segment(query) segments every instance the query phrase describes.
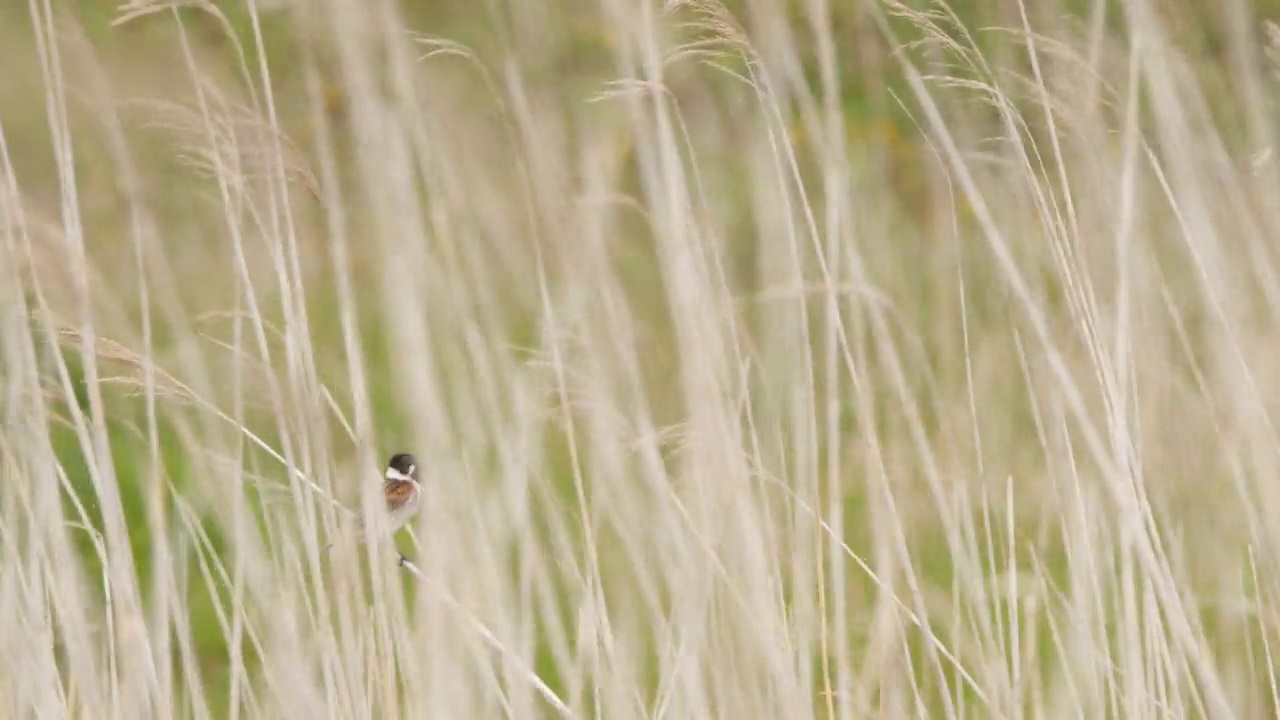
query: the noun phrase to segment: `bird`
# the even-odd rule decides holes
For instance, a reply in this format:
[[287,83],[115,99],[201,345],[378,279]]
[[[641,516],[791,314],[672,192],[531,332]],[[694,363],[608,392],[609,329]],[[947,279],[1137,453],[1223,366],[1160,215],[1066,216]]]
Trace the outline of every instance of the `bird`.
[[[420,508],[422,491],[419,479],[417,461],[413,454],[401,452],[392,455],[387,464],[383,479],[382,488],[386,511],[385,527],[379,528],[389,534],[394,532],[404,526]],[[355,525],[351,528],[363,543],[364,527],[363,518],[356,518]],[[326,549],[331,550],[334,543],[330,543]]]
[[419,509],[421,502],[421,487],[418,477],[416,457],[408,453],[396,453],[389,460],[383,484],[383,492],[389,518],[388,529],[393,532],[403,526]]

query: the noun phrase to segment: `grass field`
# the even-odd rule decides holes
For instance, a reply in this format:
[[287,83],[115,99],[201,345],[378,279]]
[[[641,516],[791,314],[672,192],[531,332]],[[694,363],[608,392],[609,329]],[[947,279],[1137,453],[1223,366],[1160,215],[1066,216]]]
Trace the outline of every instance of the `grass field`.
[[[1280,717],[1274,643],[1280,636],[1280,241],[1280,3],[1275,0],[736,0],[399,0],[251,0],[111,3],[35,0],[0,4],[0,717],[97,718],[1261,718]],[[412,524],[389,539],[357,546],[349,523],[378,512],[381,466],[402,449],[421,458],[426,499]]]

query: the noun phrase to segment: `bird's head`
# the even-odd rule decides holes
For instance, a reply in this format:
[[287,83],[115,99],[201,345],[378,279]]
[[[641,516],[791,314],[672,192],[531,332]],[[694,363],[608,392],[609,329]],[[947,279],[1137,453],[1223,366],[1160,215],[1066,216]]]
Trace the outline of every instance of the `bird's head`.
[[389,480],[400,480],[407,479],[418,480],[417,464],[414,455],[407,453],[397,453],[390,458],[386,472],[386,478]]

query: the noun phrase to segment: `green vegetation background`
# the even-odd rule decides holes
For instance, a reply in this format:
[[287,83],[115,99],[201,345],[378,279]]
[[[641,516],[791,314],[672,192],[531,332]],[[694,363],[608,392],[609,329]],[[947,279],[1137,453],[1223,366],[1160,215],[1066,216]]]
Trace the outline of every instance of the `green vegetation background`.
[[[870,25],[858,1],[831,3],[842,68],[841,82],[847,135],[861,162],[891,178],[901,203],[902,243],[916,242],[922,233],[908,221],[930,223],[926,151],[917,131],[892,99],[897,76],[885,70],[891,50]],[[184,309],[193,314],[226,311],[235,294],[234,276],[225,257],[216,210],[201,205],[203,183],[148,121],[149,107],[144,104],[122,109],[151,207],[164,216],[171,253],[178,274],[199,281],[202,307]],[[117,26],[115,3],[83,0],[61,4],[68,39],[80,32],[118,95],[143,99],[189,97],[189,80],[181,64],[172,17],[154,17]],[[37,55],[26,2],[0,1],[0,120],[24,191],[44,207],[57,208],[58,184],[51,151]],[[555,37],[539,39],[541,51],[523,71],[543,90],[560,93],[563,103],[581,102],[614,76],[611,39],[593,3],[553,0],[548,11],[562,19]],[[117,168],[89,117],[73,112],[80,141],[75,149],[90,250],[103,274],[127,286],[130,270],[124,209],[98,201],[111,196]],[[412,30],[464,43],[486,62],[499,62],[513,31],[476,0],[445,0],[438,2],[403,2],[403,13]],[[300,43],[307,42],[285,13],[269,10],[262,15],[266,57],[283,126],[304,155],[313,138],[297,59]],[[142,422],[141,402],[122,394],[113,398],[113,448],[130,523],[134,555],[145,588],[152,559],[141,487],[128,479],[143,477],[146,448],[134,429]],[[400,427],[408,409],[390,383],[389,354],[396,350],[377,311],[369,311],[361,323],[383,453],[408,446],[412,439]],[[211,698],[227,695],[227,650],[209,591],[193,572],[190,586],[191,614]],[[1185,46],[1198,48],[1208,77],[1224,62],[1224,21],[1211,2],[1187,2],[1174,13]],[[205,13],[180,11],[207,74],[234,86],[237,50],[220,25]],[[340,382],[343,375],[335,297],[318,281],[306,289],[315,348],[334,357],[322,369]],[[730,230],[729,249],[746,275],[756,248],[746,188],[734,186],[733,157],[723,157],[716,189],[724,201],[742,207],[743,227]],[[1011,2],[955,0],[950,5],[968,27],[1015,23]],[[73,431],[64,428],[54,438],[74,488],[86,497],[93,495]],[[258,59],[247,8],[243,2],[218,3],[254,67]],[[181,488],[190,457],[173,425],[163,425],[166,470]],[[662,293],[652,258],[638,253],[631,272],[639,297],[652,293],[652,306],[660,308]],[[914,281],[920,323],[948,299],[929,297],[928,281]],[[347,109],[339,83],[330,77],[328,110],[340,129]],[[950,572],[945,544],[926,568],[943,587]],[[988,306],[972,308],[976,318],[1000,319],[999,299],[994,290]],[[1258,17],[1280,17],[1280,0],[1255,2]],[[486,103],[473,78],[459,82],[461,96]],[[651,371],[661,375],[663,331],[658,328]],[[751,33],[750,12],[743,2],[727,3]],[[377,308],[370,282],[361,285],[361,308]],[[279,470],[251,456],[251,470],[269,475]],[[527,326],[513,328],[513,342],[535,331],[531,315]],[[124,296],[122,328],[138,318]],[[1063,15],[1062,22],[1079,22],[1088,4],[1079,0],[1076,16]],[[545,658],[539,669],[555,686],[553,665]],[[94,556],[87,534],[81,546],[90,569]],[[227,326],[216,318],[205,321],[214,336]],[[156,347],[165,348],[165,327],[159,326]],[[274,437],[270,421],[260,427],[269,443]],[[813,79],[818,74],[809,57],[804,71]],[[216,524],[208,524],[215,546],[220,546]],[[803,146],[803,132],[796,126],[792,140]],[[1030,435],[1031,422],[1010,422]],[[316,206],[300,206],[303,213],[320,213]],[[926,348],[926,355],[942,353],[945,347]],[[72,88],[83,83],[83,75],[71,79]],[[797,8],[794,22],[804,22]],[[851,508],[862,500],[849,497]]]

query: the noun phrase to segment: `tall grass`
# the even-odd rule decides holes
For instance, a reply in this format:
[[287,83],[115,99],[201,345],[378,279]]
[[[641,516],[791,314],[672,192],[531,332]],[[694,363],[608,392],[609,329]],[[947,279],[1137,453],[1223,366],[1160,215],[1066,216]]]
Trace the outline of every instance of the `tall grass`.
[[[1279,171],[1273,158],[1280,35],[1259,2],[962,3],[586,0],[415,5],[384,0],[136,2],[115,11],[33,0],[0,11],[0,409],[0,708],[11,717],[1255,718],[1280,715],[1273,646],[1280,620],[1280,442],[1270,413],[1280,384]],[[422,458],[427,497],[411,528],[389,541],[324,549],[354,515],[378,512],[379,465],[400,449]]]

